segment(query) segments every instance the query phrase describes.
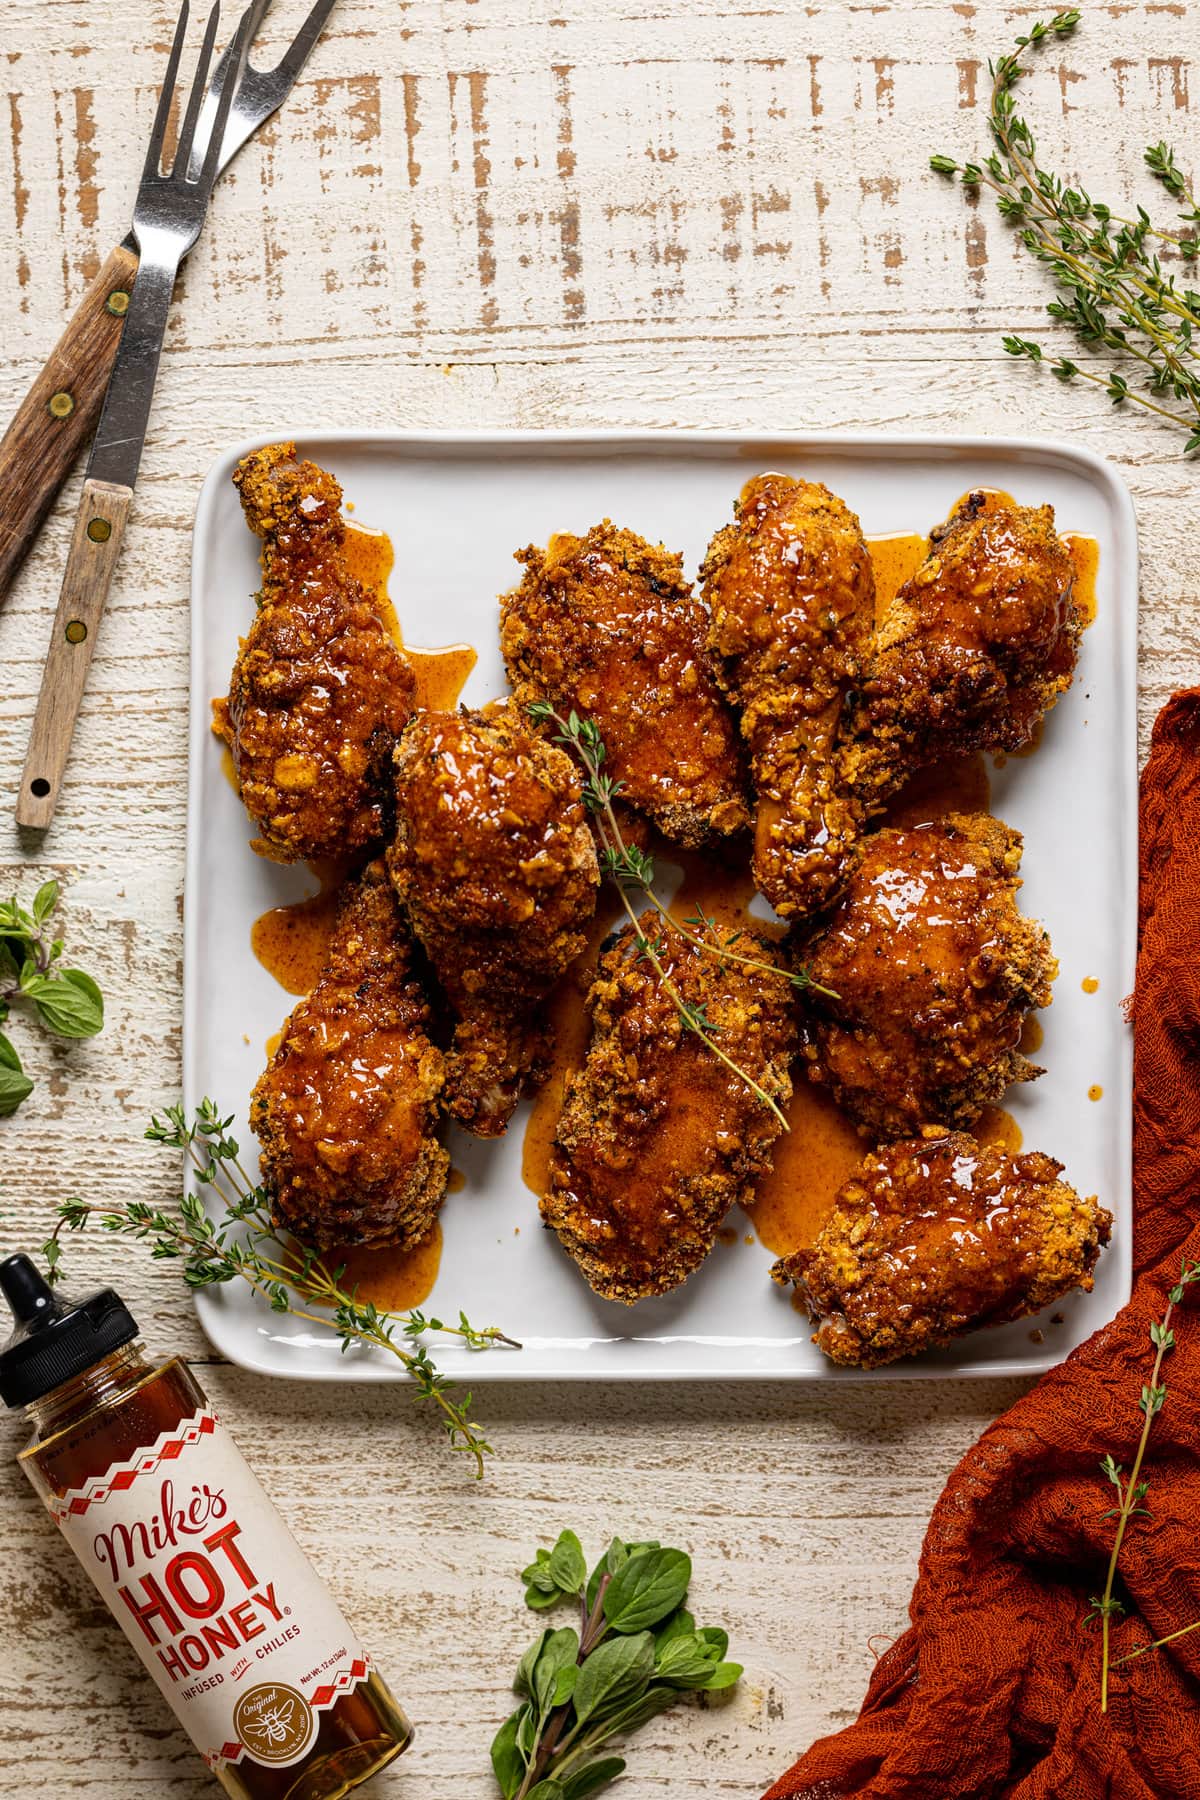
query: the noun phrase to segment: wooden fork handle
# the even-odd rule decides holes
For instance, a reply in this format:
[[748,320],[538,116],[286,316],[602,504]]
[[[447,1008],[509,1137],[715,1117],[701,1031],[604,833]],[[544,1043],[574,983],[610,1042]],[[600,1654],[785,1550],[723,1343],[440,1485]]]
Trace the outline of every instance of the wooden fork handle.
[[45,666],[16,808],[17,824],[44,830],[53,818],[102,614],[117,562],[132,499],[132,488],[88,479],[84,486]]
[[4,597],[50,506],[71,471],[81,448],[95,431],[138,264],[136,253],[120,245],[109,255],[20,406],[0,444],[0,602]]

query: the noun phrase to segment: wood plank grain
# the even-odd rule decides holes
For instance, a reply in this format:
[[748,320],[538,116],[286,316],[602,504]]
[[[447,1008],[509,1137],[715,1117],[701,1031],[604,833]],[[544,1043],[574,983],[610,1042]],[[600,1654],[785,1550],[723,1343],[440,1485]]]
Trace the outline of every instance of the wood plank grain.
[[48,511],[97,424],[137,266],[137,254],[118,245],[105,260],[41,370],[37,373],[0,441],[0,603],[3,600]]
[[89,478],[84,484],[43,671],[14,814],[19,827],[44,830],[53,819],[102,618],[123,542],[133,489]]
[[[117,574],[50,845],[31,853],[10,818],[78,490],[50,516],[0,615],[0,759],[11,801],[0,809],[0,893],[63,879],[68,947],[103,983],[110,1017],[99,1039],[66,1047],[10,1022],[38,1088],[18,1117],[4,1122],[3,1249],[38,1245],[67,1194],[168,1201],[179,1185],[174,1160],[140,1140],[146,1116],[178,1092],[189,527],[200,480],[225,445],[282,427],[628,425],[959,430],[1060,436],[1112,458],[1135,494],[1142,546],[1141,742],[1163,697],[1200,673],[1193,525],[1197,476],[1170,431],[1011,363],[999,341],[1011,329],[1079,354],[1044,316],[1049,292],[1001,220],[927,172],[930,150],[981,150],[987,64],[1021,29],[1002,0],[750,5],[741,0],[637,0],[616,8],[565,0],[483,0],[453,8],[343,0],[298,92],[217,187],[209,226],[185,271],[167,342],[133,527]],[[729,1624],[749,1674],[734,1704],[666,1716],[644,1732],[630,1759],[626,1800],[750,1800],[803,1742],[854,1715],[871,1667],[873,1635],[901,1629],[927,1514],[953,1461],[1020,1389],[1013,1382],[804,1390],[488,1388],[481,1407],[498,1451],[484,1488],[470,1488],[402,1391],[298,1389],[214,1365],[176,1276],[129,1246],[100,1235],[71,1245],[71,1283],[119,1285],[155,1348],[187,1350],[277,1499],[414,1711],[415,1750],[372,1791],[492,1796],[484,1750],[529,1626],[512,1572],[566,1521],[592,1541],[623,1525],[667,1533],[695,1552],[697,1605]],[[66,316],[127,214],[163,61],[164,8],[131,31],[125,0],[93,0],[86,14],[11,0],[0,16],[0,296],[6,328],[0,418],[9,417],[42,363],[48,319]],[[191,1799],[214,1791],[11,1464],[0,1458],[0,1604],[14,1623],[0,1642],[0,1759],[30,1787],[83,1800]],[[1143,146],[1165,136],[1186,153],[1197,88],[1200,10],[1134,1],[1088,10],[1078,36],[1044,56],[1019,91],[1048,157],[1115,204],[1162,206],[1141,165]]]

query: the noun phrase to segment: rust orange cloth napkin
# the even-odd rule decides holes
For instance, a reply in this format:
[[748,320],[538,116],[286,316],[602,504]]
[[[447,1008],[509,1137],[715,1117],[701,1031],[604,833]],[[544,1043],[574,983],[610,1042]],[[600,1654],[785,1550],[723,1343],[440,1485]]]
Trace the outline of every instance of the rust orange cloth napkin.
[[[1114,1525],[1102,1516],[1115,1498],[1098,1465],[1107,1451],[1129,1468],[1143,1421],[1137,1401],[1152,1364],[1149,1324],[1161,1315],[1182,1259],[1200,1259],[1200,688],[1176,695],[1159,716],[1141,785],[1139,951],[1132,1015],[1135,1038],[1134,1290],[1130,1304],[988,1430],[953,1473],[929,1523],[906,1634],[880,1658],[856,1724],[815,1744],[768,1792],[772,1800],[1200,1800],[1200,1631],[1112,1670],[1108,1715],[1100,1711],[1100,1633],[1085,1621],[1091,1595],[1102,1590]],[[1129,1612],[1114,1628],[1113,1658],[1200,1618],[1200,1290],[1193,1286],[1177,1316],[1176,1349],[1165,1361],[1166,1403],[1153,1425],[1147,1462],[1149,1518],[1132,1521],[1122,1552],[1118,1590]]]

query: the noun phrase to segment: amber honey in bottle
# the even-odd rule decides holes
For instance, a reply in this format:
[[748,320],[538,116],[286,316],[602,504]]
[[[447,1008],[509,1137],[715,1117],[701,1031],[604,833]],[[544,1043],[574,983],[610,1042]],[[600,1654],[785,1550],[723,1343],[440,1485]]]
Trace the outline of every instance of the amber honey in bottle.
[[10,1407],[25,1406],[35,1434],[19,1461],[144,1664],[225,1791],[238,1800],[335,1800],[399,1756],[412,1738],[408,1721],[180,1357],[152,1364],[139,1341],[137,1324],[112,1289],[72,1302],[57,1296],[25,1255],[0,1261],[0,1288],[17,1322],[0,1355],[0,1397]]

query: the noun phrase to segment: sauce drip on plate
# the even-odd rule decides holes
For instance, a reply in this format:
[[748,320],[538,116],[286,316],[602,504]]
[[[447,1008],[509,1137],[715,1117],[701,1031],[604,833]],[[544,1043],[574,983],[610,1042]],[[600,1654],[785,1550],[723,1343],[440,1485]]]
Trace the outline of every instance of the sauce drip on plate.
[[417,1246],[404,1250],[378,1245],[333,1248],[325,1254],[324,1261],[332,1268],[346,1264],[341,1285],[348,1290],[357,1287],[359,1300],[373,1302],[381,1311],[402,1312],[420,1305],[431,1293],[438,1275],[443,1243],[441,1225],[435,1223],[433,1232]]

